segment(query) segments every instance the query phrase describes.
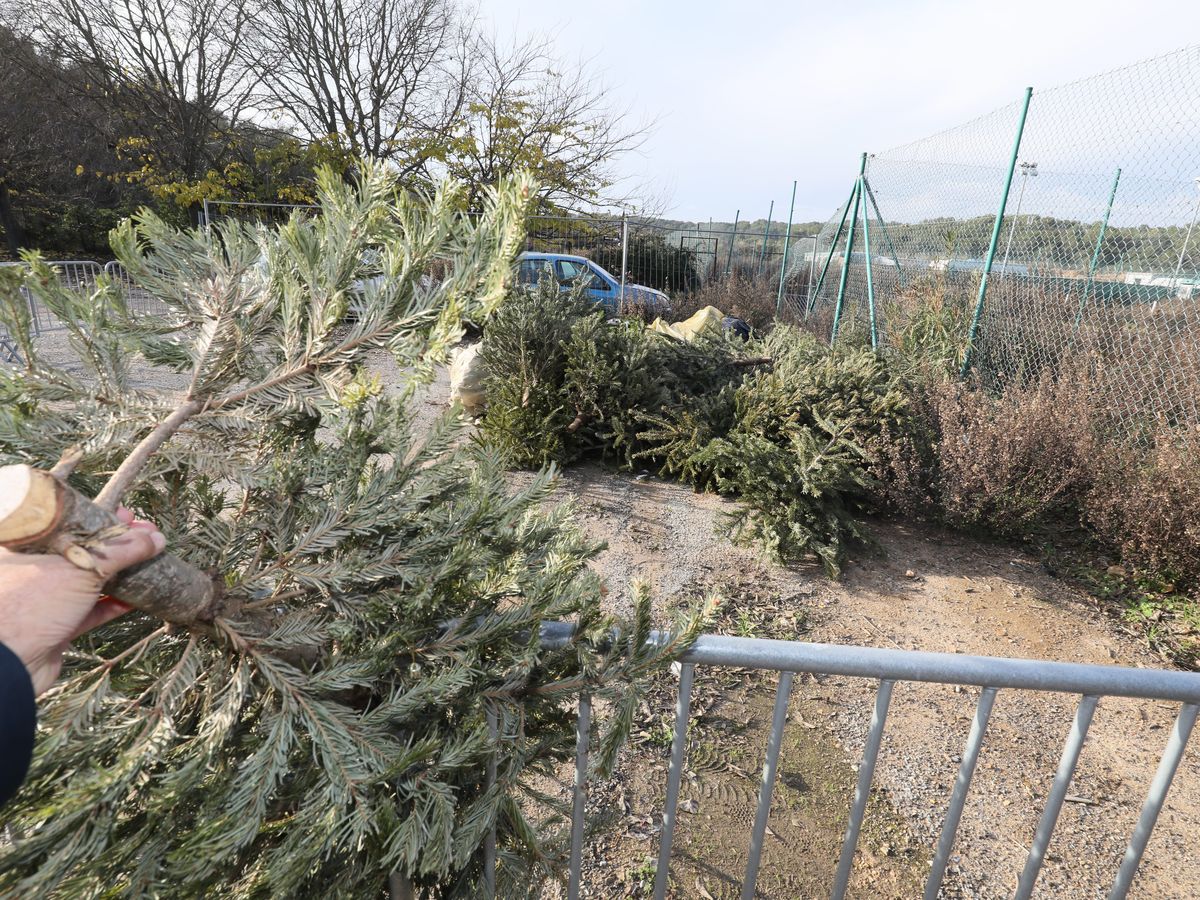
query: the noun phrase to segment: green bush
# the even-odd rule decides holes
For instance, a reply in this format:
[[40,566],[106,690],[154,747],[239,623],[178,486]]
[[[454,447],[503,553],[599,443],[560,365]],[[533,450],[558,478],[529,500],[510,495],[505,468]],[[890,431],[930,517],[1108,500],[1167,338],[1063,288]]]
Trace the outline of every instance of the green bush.
[[733,364],[740,347],[731,340],[712,338],[689,344],[647,330],[635,319],[606,320],[604,313],[577,293],[561,294],[553,280],[543,279],[535,290],[516,294],[488,321],[481,351],[488,407],[480,430],[485,441],[505,451],[513,464],[534,468],[550,463],[567,464],[583,456],[609,458],[629,468],[646,445],[639,435],[650,416],[691,401],[740,378],[740,370]]
[[865,538],[855,519],[870,498],[870,449],[890,423],[898,423],[905,410],[904,396],[882,360],[867,349],[829,349],[799,330],[779,326],[767,339],[743,342],[721,336],[686,343],[653,332],[630,319],[611,323],[576,300],[558,295],[557,286],[543,285],[535,292],[515,297],[488,323],[483,349],[488,409],[481,428],[483,440],[502,448],[516,464],[535,467],[551,462],[565,464],[585,456],[611,460],[624,467],[652,464],[664,474],[741,500],[729,523],[736,539],[760,543],[774,558],[787,561],[815,554],[832,574],[840,570],[847,543]]
[[848,543],[866,540],[857,518],[870,499],[872,449],[886,425],[900,422],[905,410],[904,395],[880,358],[864,349],[829,349],[805,332],[786,326],[777,327],[761,347],[772,360],[771,368],[749,374],[735,389],[726,389],[697,407],[673,409],[642,436],[656,445],[644,455],[661,458],[663,472],[741,499],[729,523],[736,539],[759,543],[775,558],[784,562],[815,554],[832,575],[840,571]]

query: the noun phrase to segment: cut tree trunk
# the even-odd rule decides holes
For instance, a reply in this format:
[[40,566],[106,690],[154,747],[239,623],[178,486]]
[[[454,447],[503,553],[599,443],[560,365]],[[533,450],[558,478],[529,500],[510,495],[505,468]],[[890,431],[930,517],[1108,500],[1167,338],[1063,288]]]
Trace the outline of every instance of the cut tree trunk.
[[[19,552],[58,552],[75,562],[91,543],[125,528],[113,513],[99,506],[49,472],[26,465],[0,466],[0,546]],[[221,586],[205,572],[165,552],[150,560],[122,571],[104,583],[103,592],[166,621],[188,626],[210,623],[220,610]],[[87,567],[87,557],[76,563]]]

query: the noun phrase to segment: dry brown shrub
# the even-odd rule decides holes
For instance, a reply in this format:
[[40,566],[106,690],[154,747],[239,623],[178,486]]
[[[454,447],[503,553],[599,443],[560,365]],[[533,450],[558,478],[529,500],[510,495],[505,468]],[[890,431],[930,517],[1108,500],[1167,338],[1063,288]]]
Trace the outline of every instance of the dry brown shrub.
[[879,444],[877,472],[885,500],[904,511],[935,516],[956,527],[977,528],[1014,538],[1051,528],[1075,528],[1081,517],[1082,504],[1093,483],[1098,444],[1094,428],[1091,395],[1085,384],[1046,376],[1028,386],[994,394],[974,386],[948,382],[927,382],[913,391],[912,418],[903,433],[886,434]]
[[1200,428],[1194,426],[1188,430],[1160,431],[1151,452],[1129,447],[1108,447],[1098,460],[1096,478],[1086,498],[1085,518],[1102,543],[1118,551],[1123,561],[1139,569],[1165,572],[1191,583],[1200,578]]

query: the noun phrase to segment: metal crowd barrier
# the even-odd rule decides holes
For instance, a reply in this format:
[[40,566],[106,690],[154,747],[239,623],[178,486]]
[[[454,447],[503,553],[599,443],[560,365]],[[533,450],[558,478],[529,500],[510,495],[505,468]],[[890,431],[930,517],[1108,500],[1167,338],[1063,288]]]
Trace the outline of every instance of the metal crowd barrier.
[[[754,895],[791,690],[796,673],[857,677],[879,681],[872,717],[831,894],[837,900],[845,895],[895,682],[904,681],[976,686],[982,689],[940,833],[924,893],[925,900],[935,899],[942,883],[997,692],[1002,688],[1080,694],[1070,731],[1015,892],[1018,900],[1031,896],[1099,699],[1114,696],[1181,702],[1181,706],[1108,897],[1114,900],[1127,896],[1200,710],[1200,674],[1169,670],[1143,669],[706,635],[683,655],[657,868],[652,896],[659,900],[666,896],[673,837],[684,762],[692,684],[696,666],[721,666],[777,671],[780,675],[741,897],[750,900]],[[579,704],[568,888],[569,899],[576,900],[580,891],[591,711],[591,699],[584,695]],[[553,622],[542,627],[542,642],[549,647],[561,646],[571,637],[572,625]],[[485,887],[494,892],[496,856],[494,833],[485,849]]]

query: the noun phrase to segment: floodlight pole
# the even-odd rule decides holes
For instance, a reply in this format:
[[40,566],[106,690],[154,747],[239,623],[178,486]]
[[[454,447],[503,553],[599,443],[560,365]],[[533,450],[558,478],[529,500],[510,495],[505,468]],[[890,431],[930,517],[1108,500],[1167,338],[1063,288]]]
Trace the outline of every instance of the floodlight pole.
[[794,206],[797,184],[794,179],[790,208],[785,237],[777,296],[776,317],[781,314],[783,299],[784,287],[790,241],[790,235],[794,212]]
[[[1182,268],[1183,261],[1186,255],[1197,219],[1200,214],[1200,196],[1198,196],[1196,204],[1194,208],[1192,219],[1186,234],[1172,279],[1171,288],[1173,295],[1177,286],[1177,282]],[[1200,190],[1200,178],[1196,178],[1195,182],[1197,189]]]
[[1094,275],[1096,270],[1116,193],[1121,175],[1122,170],[1118,167],[1115,174],[1107,204],[1092,257],[1089,265],[1088,276],[1084,292],[1081,298],[1074,325],[1076,331],[1080,327],[1085,307],[1092,291]]
[[770,207],[765,228],[762,249],[760,253],[760,257],[757,275],[761,277],[765,259],[770,232],[774,201],[770,201]]
[[1012,181],[1016,166],[1022,138],[1033,89],[1029,86],[1025,92],[1006,179],[994,225],[982,275],[977,299],[968,335],[960,377],[965,378],[970,371],[976,338],[986,296],[987,285],[999,238]]
[[835,306],[833,323],[830,338],[830,345],[835,344],[840,324],[840,319],[843,307],[853,249],[859,209],[862,199],[863,176],[865,172],[867,156],[865,152],[861,155],[860,172],[856,182],[854,194],[853,212],[850,217],[850,227],[848,231],[839,283],[839,287]]
[[1037,177],[1037,162],[1022,162],[1020,165],[1022,181],[1018,197],[1018,202],[1011,226],[1001,269],[1001,275],[1007,274],[1007,267],[1010,253],[1023,204],[1023,199],[1029,176]]

